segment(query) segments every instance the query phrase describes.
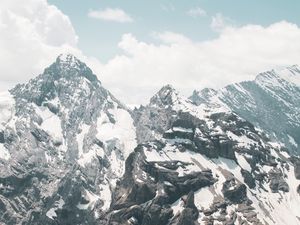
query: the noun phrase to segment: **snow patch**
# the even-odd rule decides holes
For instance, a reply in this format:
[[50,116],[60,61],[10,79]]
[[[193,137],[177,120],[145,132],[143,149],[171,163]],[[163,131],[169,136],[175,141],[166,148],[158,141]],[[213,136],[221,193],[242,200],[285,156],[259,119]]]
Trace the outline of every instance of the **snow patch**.
[[[120,140],[120,141],[124,147],[123,150],[124,156],[126,159],[128,155],[133,151],[137,144],[136,142],[136,138],[135,127],[133,123],[133,120],[130,115],[126,110],[122,109],[113,109],[108,111],[115,120],[115,123],[111,123],[106,120],[100,119],[97,123],[97,131],[98,129],[97,138],[100,140],[104,141],[108,141],[112,139],[112,138],[116,138]],[[104,118],[105,119],[105,115]]]
[[83,155],[84,139],[85,135],[88,133],[90,126],[86,125],[87,124],[82,124],[81,128],[81,132],[78,134],[77,135],[76,140],[77,138],[78,150],[78,158],[79,158]]
[[80,166],[84,167],[88,164],[92,162],[92,160],[97,158],[97,156],[101,157],[102,159],[104,156],[104,152],[103,148],[100,147],[96,145],[93,145],[87,153],[82,153],[80,157],[77,162]]
[[193,130],[190,128],[176,127],[174,127],[172,128],[174,132],[178,132],[189,133],[193,133]]
[[41,128],[55,138],[62,139],[63,137],[63,133],[61,125],[61,121],[59,117],[55,114],[50,111],[47,107],[41,106],[39,107],[34,104],[33,105],[33,106],[37,114],[41,117],[43,121],[41,125]]
[[288,134],[289,142],[296,147],[298,147],[298,145],[294,139],[294,138],[289,135]]
[[105,211],[109,209],[111,202],[112,198],[111,200],[111,193],[110,188],[108,184],[102,184],[98,186],[100,187],[100,193],[101,199],[103,202],[102,210]]
[[179,198],[176,202],[171,205],[171,207],[173,211],[173,215],[175,216],[183,211],[184,207],[184,202],[180,199]]
[[252,140],[245,135],[239,136],[236,135],[230,131],[227,131],[227,134],[230,139],[237,142],[238,144],[238,146],[243,147],[248,147],[255,144],[255,141]]
[[14,109],[15,101],[11,94],[8,92],[3,92],[1,93],[0,94],[0,129],[3,129],[7,122],[13,117],[14,113]]
[[8,160],[12,157],[11,156],[9,152],[8,149],[5,148],[3,144],[0,143],[0,159]]
[[195,193],[195,204],[198,209],[208,209],[211,205],[213,202],[214,198],[214,194],[210,191],[210,187],[204,187],[206,188],[202,188],[196,192]]
[[242,168],[248,171],[249,172],[251,172],[251,167],[249,163],[247,161],[244,156],[240,154],[235,152],[235,155],[237,159],[238,163],[240,166]]
[[55,207],[54,207],[47,211],[46,216],[51,219],[54,220],[55,217],[57,217],[56,210],[58,209],[62,209],[62,208],[65,203],[63,199],[61,197],[60,200],[55,202]]
[[[119,108],[115,108],[113,109],[109,109],[107,113],[103,113],[97,120],[97,132],[96,137],[104,143],[104,149],[105,151],[111,166],[111,170],[116,176],[116,178],[122,176],[125,170],[125,160],[129,155],[133,151],[137,144],[136,139],[136,134],[135,127],[133,123],[133,120],[130,115],[126,110]],[[111,181],[112,184],[116,181]]]
[[76,207],[81,210],[85,210],[89,209],[93,210],[94,207],[97,201],[100,200],[100,196],[97,195],[87,190],[85,190],[85,194],[88,201],[88,203],[87,204],[83,204],[79,203]]

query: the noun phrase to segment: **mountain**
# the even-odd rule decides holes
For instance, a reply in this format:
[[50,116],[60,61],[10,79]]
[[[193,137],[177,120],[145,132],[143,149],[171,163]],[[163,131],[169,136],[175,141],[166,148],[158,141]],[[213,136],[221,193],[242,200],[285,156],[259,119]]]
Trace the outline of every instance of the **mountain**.
[[131,116],[127,108],[122,104],[108,91],[103,87],[98,79],[86,65],[71,55],[62,55],[39,76],[31,80],[26,84],[18,85],[8,93],[1,97],[1,106],[0,155],[0,223],[9,224],[92,224],[101,213],[109,209],[111,198],[111,191],[115,186],[118,179],[123,175],[125,159],[136,145],[135,130]]
[[132,224],[277,224],[300,224],[299,215],[297,208],[300,202],[299,159],[290,157],[288,153],[280,149],[259,130],[226,107],[215,102],[203,104],[196,106],[189,100],[181,96],[175,89],[168,85],[164,87],[152,98],[147,106],[141,107],[134,112],[136,126],[139,145],[126,161],[126,171],[120,186],[117,188],[113,204],[112,220],[118,224],[126,224],[126,219],[137,222]]
[[293,154],[300,155],[300,70],[299,66],[294,65],[283,69],[274,70],[261,73],[252,81],[247,81],[227,86],[222,89],[217,91],[212,89],[204,89],[200,91],[195,91],[190,98],[195,104],[212,101],[221,101],[227,105],[232,110],[245,119],[266,132],[274,141],[280,142]]
[[62,55],[40,75],[25,84],[18,85],[7,93],[0,94],[0,224],[11,225],[15,224],[30,225],[50,224],[75,225],[79,224],[116,225],[176,225],[215,224],[300,224],[300,214],[297,209],[300,203],[300,158],[291,155],[261,130],[234,112],[209,89],[203,102],[197,105],[190,100],[182,96],[170,85],[165,86],[151,98],[149,104],[131,111],[107,90],[87,66],[72,55]]

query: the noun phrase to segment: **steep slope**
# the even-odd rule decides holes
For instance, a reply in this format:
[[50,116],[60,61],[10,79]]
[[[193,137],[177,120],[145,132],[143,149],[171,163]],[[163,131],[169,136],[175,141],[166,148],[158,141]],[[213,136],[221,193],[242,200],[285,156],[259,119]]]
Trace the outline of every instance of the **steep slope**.
[[110,207],[112,192],[117,180],[124,174],[124,161],[136,145],[136,136],[132,118],[126,107],[113,97],[110,92],[103,88],[100,82],[87,66],[71,55],[60,55],[57,60],[40,75],[26,84],[18,85],[8,93],[0,96],[0,217],[0,223],[8,224],[95,224],[97,219]]
[[299,155],[300,153],[300,68],[297,66],[292,66],[284,69],[265,72],[258,75],[254,81],[248,81],[230,85],[218,91],[207,89],[194,92],[190,99],[196,104],[199,104],[203,102],[220,100],[226,104],[231,109],[239,115],[252,123],[256,126],[267,132],[270,138],[281,142],[291,153]]
[[122,225],[175,225],[218,224],[300,224],[300,214],[297,209],[300,203],[300,160],[296,157],[292,157],[276,143],[270,140],[264,133],[249,122],[241,118],[220,100],[213,90],[207,90],[198,106],[182,96],[168,84],[152,97],[149,104],[131,112],[105,89],[87,66],[71,55],[62,55],[40,75],[26,84],[18,85],[8,93],[0,94],[0,223],[7,225],[19,224],[26,225],[54,224],[67,225],[73,224]]
[[300,204],[299,185],[299,163],[297,158],[291,159],[286,152],[281,151],[250,123],[240,118],[229,110],[218,104],[202,104],[198,106],[193,105],[189,100],[182,97],[170,86],[165,86],[152,98],[147,106],[135,110],[135,122],[137,126],[138,134],[139,145],[126,161],[126,172],[116,189],[112,202],[109,224],[161,224],[193,225],[198,224],[300,224],[299,213],[296,207]]

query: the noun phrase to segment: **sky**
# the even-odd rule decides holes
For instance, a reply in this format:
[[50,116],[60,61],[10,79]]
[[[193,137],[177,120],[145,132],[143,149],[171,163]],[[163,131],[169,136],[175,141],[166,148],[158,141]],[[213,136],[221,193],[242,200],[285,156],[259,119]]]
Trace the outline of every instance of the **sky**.
[[27,0],[25,5],[24,0],[0,0],[0,7],[0,92],[12,87],[17,83],[25,82],[41,73],[61,53],[72,53],[90,66],[99,79],[117,98],[128,104],[145,104],[154,93],[166,84],[171,84],[186,96],[190,95],[194,89],[201,89],[207,87],[218,89],[228,84],[253,79],[258,73],[278,67],[300,64],[300,2],[296,0],[238,0],[192,0],[188,1],[176,0],[154,0],[150,1],[140,0],[117,1],[91,0]]

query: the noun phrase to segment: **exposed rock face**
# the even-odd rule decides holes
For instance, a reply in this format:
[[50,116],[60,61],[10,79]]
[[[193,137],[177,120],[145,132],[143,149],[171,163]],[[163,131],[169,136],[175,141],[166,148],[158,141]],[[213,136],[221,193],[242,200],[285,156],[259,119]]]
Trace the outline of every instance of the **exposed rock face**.
[[256,185],[255,180],[252,174],[248,171],[244,169],[241,169],[241,173],[244,179],[245,184],[250,188],[253,188],[251,189],[255,188]]
[[235,179],[233,178],[230,179],[225,181],[223,185],[222,190],[224,197],[234,203],[239,203],[244,202],[247,198],[246,190],[246,186]]
[[4,143],[5,142],[4,135],[4,131],[0,130],[0,143]]
[[[191,209],[186,209],[180,201],[174,202],[171,208],[176,209],[176,215],[170,220],[172,224],[203,224],[213,224],[217,221],[221,224],[276,224],[284,217],[267,212],[271,210],[270,205],[279,204],[275,207],[287,207],[280,204],[280,200],[273,196],[272,200],[263,196],[273,191],[288,194],[297,193],[297,187],[292,181],[296,164],[288,159],[285,152],[281,153],[270,141],[265,134],[258,130],[251,124],[222,106],[223,102],[209,102],[203,103],[198,106],[194,106],[187,100],[182,97],[170,86],[165,86],[153,97],[148,105],[142,107],[134,112],[136,124],[143,133],[139,140],[141,144],[147,142],[149,144],[143,144],[146,161],[154,161],[156,166],[177,171],[182,176],[198,170],[204,171],[209,168],[215,181],[213,185],[194,191],[195,195],[194,203],[199,212],[198,220],[195,220]],[[202,204],[202,199],[207,199],[211,194],[212,196],[209,205]],[[298,224],[298,218],[293,221]],[[179,204],[181,209],[177,209]]]
[[296,179],[300,180],[300,159],[296,157],[292,157],[291,160],[293,162],[294,166],[294,171]]
[[284,192],[288,192],[289,191],[289,187],[287,183],[284,179],[284,174],[278,169],[272,169],[269,173],[270,183],[270,187],[273,192],[278,192],[280,190]]
[[237,84],[229,85],[220,90],[206,89],[199,91],[194,91],[193,95],[189,98],[197,105],[204,103],[207,103],[211,101],[215,102],[216,100],[222,102],[244,119],[249,121],[266,132],[272,140],[282,142],[289,151],[293,154],[300,155],[300,118],[299,114],[300,100],[300,70],[299,66],[295,65],[284,69],[268,71],[263,73],[258,74],[255,80],[243,82]]
[[[176,171],[176,167],[171,167],[172,162],[167,162],[163,165],[157,166],[157,162],[146,161],[145,151],[150,151],[146,146],[140,145],[129,157],[126,162],[126,171],[123,178],[115,190],[114,197],[112,203],[112,209],[117,211],[112,213],[110,223],[113,224],[126,224],[130,218],[138,224],[168,224],[169,220],[174,216],[171,205],[183,196],[188,194],[188,196],[184,203],[186,208],[193,208],[196,214],[194,217],[194,221],[197,217],[198,211],[195,206],[193,207],[193,191],[199,190],[201,188],[213,184],[214,180],[211,171],[207,171],[191,173],[180,177]],[[157,149],[153,149],[152,151],[157,151]]]
[[94,224],[100,215],[109,209],[111,196],[111,189],[123,174],[124,168],[124,161],[136,145],[133,121],[126,107],[117,100],[104,88],[89,68],[73,56],[69,55],[62,55],[48,68],[40,75],[26,84],[18,85],[10,91],[11,110],[1,123],[2,128],[0,134],[0,151],[5,150],[9,155],[5,155],[0,162],[0,200],[2,204],[0,223],[11,224]]
[[206,100],[215,94],[213,90],[206,90],[205,95],[197,106],[179,94],[175,89],[168,85],[164,87],[151,99],[149,104],[131,112],[105,89],[88,67],[73,56],[67,55],[60,57],[40,75],[26,84],[16,86],[6,98],[0,97],[0,198],[0,224],[11,225],[20,224],[25,225],[56,224],[71,225],[186,225],[209,224],[299,224],[299,213],[295,206],[300,205],[299,184],[299,158],[293,157],[281,150],[253,125],[222,105],[220,101],[212,102]]

